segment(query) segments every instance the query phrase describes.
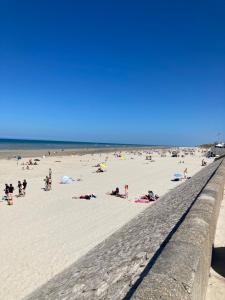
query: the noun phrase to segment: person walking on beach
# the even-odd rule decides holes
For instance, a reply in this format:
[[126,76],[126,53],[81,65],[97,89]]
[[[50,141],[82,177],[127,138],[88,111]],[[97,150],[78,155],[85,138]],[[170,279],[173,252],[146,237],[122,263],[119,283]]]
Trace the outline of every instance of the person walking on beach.
[[52,180],[50,175],[48,178],[48,190],[51,190],[52,186]]
[[53,169],[49,168],[49,175],[50,179],[52,175],[52,170]]
[[9,189],[9,185],[7,184],[5,184],[5,189],[4,189],[6,201],[8,199]]
[[184,179],[187,179],[187,168],[185,168],[184,173]]
[[21,181],[18,181],[18,187],[17,185],[18,189],[18,193],[19,192],[18,196],[23,196],[22,188],[22,184]]
[[27,182],[25,178],[22,185],[23,185],[23,194],[25,197],[26,192]]
[[12,184],[10,184],[9,187],[8,200],[7,198],[8,202],[8,205],[13,205],[13,198],[14,186],[13,188]]
[[128,198],[128,185],[126,183],[125,188],[125,198]]
[[44,180],[45,184],[45,191],[48,191],[49,185],[49,178],[47,175]]

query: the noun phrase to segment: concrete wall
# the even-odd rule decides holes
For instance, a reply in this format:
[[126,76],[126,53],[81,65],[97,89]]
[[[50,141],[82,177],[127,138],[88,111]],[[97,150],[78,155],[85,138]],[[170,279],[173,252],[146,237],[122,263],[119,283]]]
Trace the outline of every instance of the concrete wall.
[[212,147],[211,150],[213,153],[213,154],[218,155],[220,156],[225,155],[225,148],[222,148]]
[[134,293],[132,299],[174,299],[192,299],[199,300],[204,299],[207,287],[209,270],[211,262],[211,255],[215,232],[221,201],[223,197],[223,193],[225,177],[225,160],[216,173],[203,190],[190,210],[183,222],[167,244],[162,253],[155,263],[151,270],[143,280]]
[[208,274],[211,258],[211,251],[224,183],[225,171],[225,161],[220,159],[203,169],[189,180],[167,194],[103,242],[97,246],[86,255],[26,298],[30,300],[47,299],[57,300],[82,299],[100,300],[129,299],[171,299],[175,300],[196,299],[200,300],[204,298],[208,278]]

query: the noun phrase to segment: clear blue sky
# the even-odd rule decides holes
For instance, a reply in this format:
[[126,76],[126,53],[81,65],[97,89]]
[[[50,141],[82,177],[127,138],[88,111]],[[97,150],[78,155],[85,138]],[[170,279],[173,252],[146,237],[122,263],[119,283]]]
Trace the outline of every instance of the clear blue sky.
[[225,0],[154,1],[148,0],[125,1],[121,0],[59,1],[55,0],[23,1],[0,0],[0,100],[1,104],[0,137],[31,138],[84,141],[190,145],[216,140],[218,132],[225,133]]

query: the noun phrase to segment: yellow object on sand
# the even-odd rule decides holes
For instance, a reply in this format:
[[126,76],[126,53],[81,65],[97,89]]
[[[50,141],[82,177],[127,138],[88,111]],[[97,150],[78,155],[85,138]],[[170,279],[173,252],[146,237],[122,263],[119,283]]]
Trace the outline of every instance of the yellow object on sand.
[[101,163],[100,166],[102,169],[107,168],[107,165],[103,163]]
[[122,160],[126,160],[126,157],[122,156],[121,157],[120,159]]

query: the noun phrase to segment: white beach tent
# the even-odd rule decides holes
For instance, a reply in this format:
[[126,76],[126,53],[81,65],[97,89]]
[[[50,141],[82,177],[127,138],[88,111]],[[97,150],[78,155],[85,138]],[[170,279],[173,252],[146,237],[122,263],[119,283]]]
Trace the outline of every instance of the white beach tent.
[[63,176],[61,179],[60,183],[63,184],[70,184],[74,182],[75,180],[71,177],[67,176]]

